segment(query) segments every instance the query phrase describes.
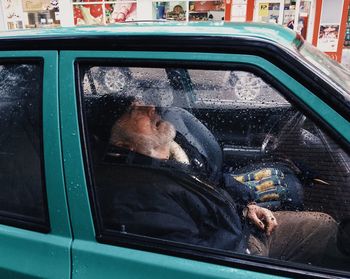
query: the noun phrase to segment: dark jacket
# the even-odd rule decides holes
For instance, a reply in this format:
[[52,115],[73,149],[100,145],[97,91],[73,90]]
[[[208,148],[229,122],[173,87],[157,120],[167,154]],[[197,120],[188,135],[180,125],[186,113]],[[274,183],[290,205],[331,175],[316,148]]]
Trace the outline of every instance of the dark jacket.
[[243,228],[241,220],[241,210],[229,194],[221,188],[215,188],[193,176],[189,170],[179,164],[154,159],[130,151],[127,156],[107,156],[104,164],[95,166],[95,183],[98,189],[97,194],[102,213],[103,225],[106,229],[110,229],[157,238],[232,251],[243,252],[245,248],[247,235],[243,235]]

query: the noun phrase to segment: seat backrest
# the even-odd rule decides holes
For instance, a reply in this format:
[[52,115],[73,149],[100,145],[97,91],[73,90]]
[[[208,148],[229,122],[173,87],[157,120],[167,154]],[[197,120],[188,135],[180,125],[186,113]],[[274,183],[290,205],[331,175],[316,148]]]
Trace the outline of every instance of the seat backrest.
[[[162,109],[162,118],[167,121],[168,121],[174,125],[178,133],[180,133],[193,148],[194,148],[205,158],[209,180],[213,182],[219,182],[221,177],[222,165],[223,159],[222,150],[216,139],[209,129],[203,124],[194,116],[186,110],[182,108],[176,107],[171,107]],[[197,158],[190,158],[190,160],[194,160]],[[195,164],[197,162],[190,162]]]

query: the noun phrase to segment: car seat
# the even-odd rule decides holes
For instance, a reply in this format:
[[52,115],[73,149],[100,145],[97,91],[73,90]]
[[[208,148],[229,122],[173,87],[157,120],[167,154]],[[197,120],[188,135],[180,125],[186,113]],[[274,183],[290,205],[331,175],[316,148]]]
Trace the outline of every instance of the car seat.
[[223,156],[221,148],[214,136],[199,120],[185,109],[178,107],[168,107],[162,109],[161,114],[163,119],[173,124],[177,131],[177,136],[175,140],[185,151],[190,159],[190,162],[194,168],[205,174],[210,181],[215,184],[219,183],[222,176],[222,170]]

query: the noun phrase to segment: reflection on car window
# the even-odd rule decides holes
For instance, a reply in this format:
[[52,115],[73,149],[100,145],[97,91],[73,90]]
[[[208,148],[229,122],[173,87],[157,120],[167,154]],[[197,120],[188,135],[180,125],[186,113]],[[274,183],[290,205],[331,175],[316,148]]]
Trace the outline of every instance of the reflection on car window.
[[146,72],[142,71],[138,68],[132,68],[122,67],[118,68],[114,67],[95,67],[90,67],[89,71],[84,74],[83,90],[85,94],[93,94],[98,95],[111,94],[125,96],[141,96],[144,91],[148,90],[149,92],[147,95],[150,100],[149,101],[156,105],[166,105],[172,102],[173,91],[167,78],[165,69],[159,69],[151,68]]
[[[109,66],[108,71],[118,79],[120,71],[128,75],[126,90],[108,92],[93,84],[98,82],[84,77],[97,66],[83,64],[80,68],[82,79],[79,85],[81,89],[94,87],[102,92],[95,94],[82,90],[85,114],[84,121],[90,154],[89,158],[93,176],[95,197],[91,202],[97,202],[99,225],[98,229],[107,239],[116,238],[120,241],[127,234],[148,241],[167,240],[158,245],[185,243],[190,250],[204,247],[222,250],[230,257],[234,253],[264,257],[316,266],[348,270],[348,265],[338,263],[349,261],[348,254],[339,251],[336,241],[337,223],[350,219],[350,213],[347,198],[350,194],[348,187],[350,176],[350,160],[348,155],[312,121],[285,100],[273,85],[268,85],[259,77],[249,72],[189,69],[183,68],[171,69]],[[261,223],[253,218],[255,211],[261,218]],[[95,72],[95,79],[101,73]]]
[[42,67],[38,64],[15,64],[8,63],[0,65],[0,123],[1,127],[0,146],[0,184],[2,189],[0,196],[0,222],[21,226],[40,228],[47,225],[47,210],[44,202],[42,174],[42,148],[41,144],[42,130],[41,117],[42,75]]
[[259,77],[252,73],[241,71],[216,71],[194,70],[189,70],[189,74],[193,83],[193,90],[196,97],[196,106],[211,107],[224,106],[279,106],[288,105],[284,98],[279,95],[276,90],[265,82]]

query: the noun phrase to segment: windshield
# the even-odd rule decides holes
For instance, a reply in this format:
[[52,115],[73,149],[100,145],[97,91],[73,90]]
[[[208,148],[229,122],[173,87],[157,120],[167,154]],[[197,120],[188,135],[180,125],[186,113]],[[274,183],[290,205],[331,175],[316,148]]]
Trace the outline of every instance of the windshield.
[[331,79],[348,94],[343,96],[348,100],[350,100],[350,72],[340,64],[329,57],[306,41],[305,40],[299,49],[300,53],[303,57],[305,59],[318,69],[325,75]]

